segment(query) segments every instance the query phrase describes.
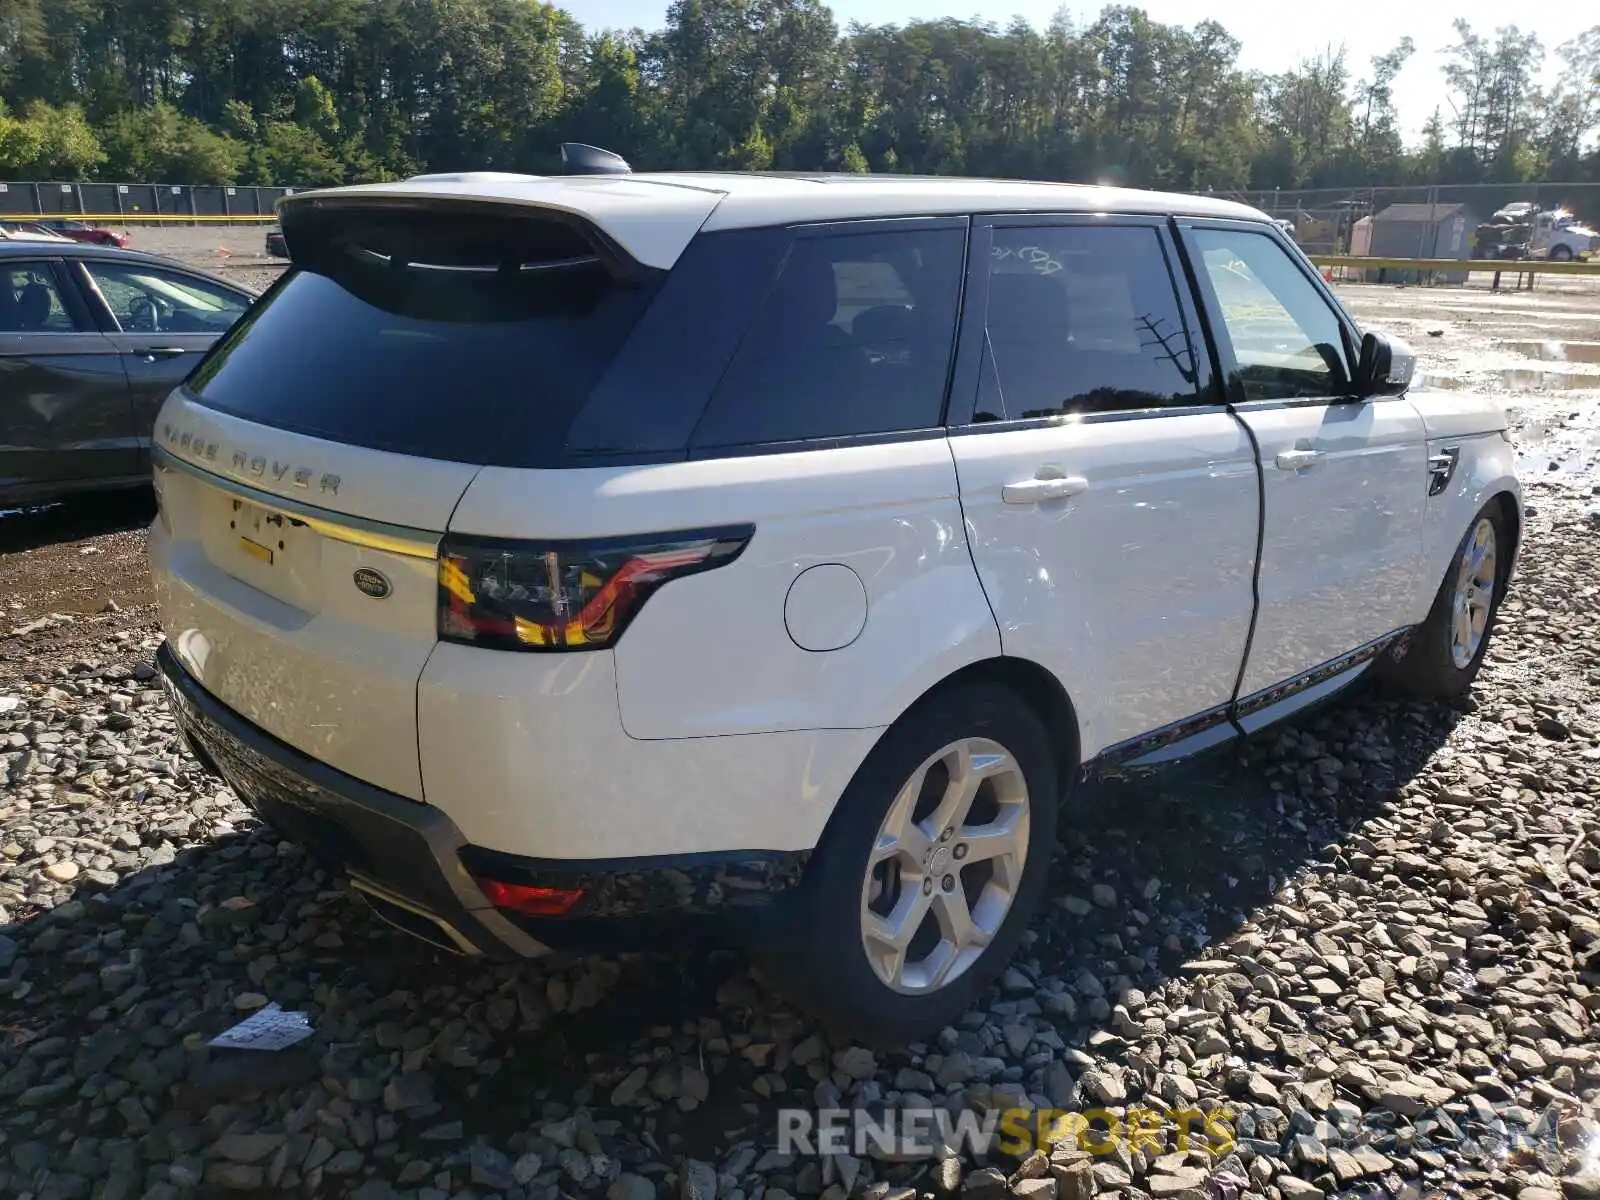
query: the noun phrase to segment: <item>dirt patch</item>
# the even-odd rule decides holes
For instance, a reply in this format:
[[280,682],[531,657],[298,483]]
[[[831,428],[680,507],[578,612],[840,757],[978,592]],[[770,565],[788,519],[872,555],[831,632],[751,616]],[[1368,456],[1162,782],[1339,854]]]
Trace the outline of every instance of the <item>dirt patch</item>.
[[146,558],[146,530],[156,511],[149,492],[126,492],[0,515],[0,650],[0,685],[60,664],[94,657],[110,633],[154,624],[154,600]]

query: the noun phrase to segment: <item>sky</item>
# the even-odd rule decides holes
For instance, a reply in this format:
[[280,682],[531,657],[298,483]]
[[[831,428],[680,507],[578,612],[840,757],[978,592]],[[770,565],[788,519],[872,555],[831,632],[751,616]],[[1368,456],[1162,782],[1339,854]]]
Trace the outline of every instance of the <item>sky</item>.
[[[1448,6],[1421,0],[1200,0],[1144,0],[1141,5],[1155,21],[1191,26],[1207,18],[1218,20],[1241,43],[1240,64],[1244,69],[1275,73],[1344,45],[1353,80],[1365,76],[1372,56],[1388,52],[1404,35],[1413,38],[1417,50],[1396,81],[1395,92],[1404,138],[1414,144],[1435,108],[1440,108],[1447,126],[1451,116],[1442,79],[1443,50],[1455,42],[1453,19],[1463,17],[1477,33],[1487,36],[1507,22],[1505,0],[1453,0]],[[881,24],[973,14],[974,0],[829,0],[841,29],[852,20]],[[659,28],[664,22],[667,0],[564,0],[563,6],[588,28]],[[992,0],[979,14],[1003,27],[1014,13],[1042,28],[1062,0]],[[1576,33],[1583,24],[1568,21],[1571,10],[1545,10],[1535,7],[1525,12],[1554,11],[1565,32],[1550,34],[1548,22],[1524,19],[1522,27],[1537,30],[1545,42],[1547,83],[1553,82],[1556,43]],[[1092,22],[1102,4],[1066,0],[1065,6],[1081,26]]]

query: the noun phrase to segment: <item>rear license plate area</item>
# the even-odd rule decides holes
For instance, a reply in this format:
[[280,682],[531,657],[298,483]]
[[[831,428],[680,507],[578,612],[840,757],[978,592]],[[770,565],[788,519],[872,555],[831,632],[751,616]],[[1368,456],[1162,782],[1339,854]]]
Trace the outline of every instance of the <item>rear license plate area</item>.
[[209,530],[205,537],[207,555],[223,572],[255,589],[304,612],[317,611],[317,583],[321,554],[319,533],[294,515],[237,496],[217,493]]

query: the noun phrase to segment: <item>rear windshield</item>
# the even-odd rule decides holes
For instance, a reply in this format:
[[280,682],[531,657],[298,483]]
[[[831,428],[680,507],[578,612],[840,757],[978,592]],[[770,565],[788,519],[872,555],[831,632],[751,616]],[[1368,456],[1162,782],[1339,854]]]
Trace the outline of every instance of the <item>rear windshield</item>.
[[188,389],[206,406],[277,428],[348,444],[430,458],[503,466],[533,466],[560,453],[570,422],[629,334],[652,294],[652,285],[621,281],[576,232],[553,222],[411,215],[387,220],[366,215],[342,228],[312,228],[290,241],[302,265],[247,313],[191,376]]

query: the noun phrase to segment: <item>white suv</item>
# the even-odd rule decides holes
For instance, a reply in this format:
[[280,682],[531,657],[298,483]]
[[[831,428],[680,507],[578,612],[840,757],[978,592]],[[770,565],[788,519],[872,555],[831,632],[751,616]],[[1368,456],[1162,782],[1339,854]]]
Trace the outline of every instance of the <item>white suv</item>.
[[1429,695],[1462,694],[1479,668],[1523,522],[1503,411],[1462,394],[1409,394],[1410,353],[1349,320],[1307,259],[1262,212],[1218,200],[1079,186],[946,179],[640,174],[546,178],[472,174],[295,195],[281,209],[293,267],[168,400],[157,427],[159,514],[150,545],[168,640],[160,658],[176,712],[198,755],[280,832],[322,851],[394,923],[463,953],[517,956],[624,944],[688,917],[723,917],[784,989],[845,1031],[891,1043],[951,1021],[1002,968],[1042,893],[1060,808],[1084,770],[1160,764],[1259,729],[1377,669]]

